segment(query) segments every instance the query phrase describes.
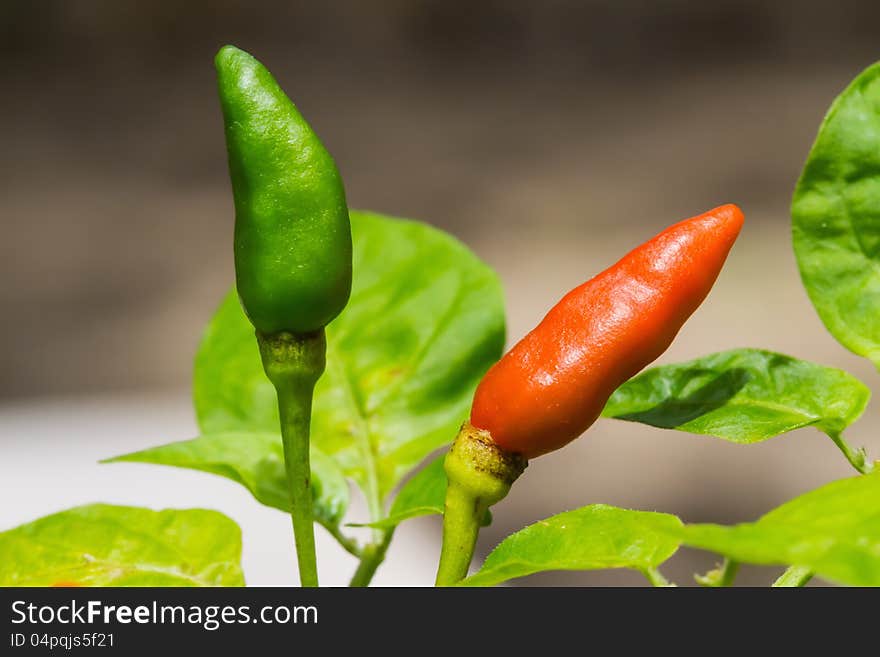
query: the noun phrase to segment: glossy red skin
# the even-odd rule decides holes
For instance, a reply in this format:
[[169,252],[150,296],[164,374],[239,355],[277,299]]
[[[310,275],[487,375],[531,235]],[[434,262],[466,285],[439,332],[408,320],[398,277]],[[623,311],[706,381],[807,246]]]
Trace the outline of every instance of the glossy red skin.
[[674,224],[562,298],[536,327],[491,368],[476,389],[471,415],[471,425],[489,431],[495,442],[505,449],[532,458],[560,448],[583,433],[596,420],[613,391],[661,355],[668,348],[678,331],[709,293],[745,220],[737,205],[724,205],[701,215]]

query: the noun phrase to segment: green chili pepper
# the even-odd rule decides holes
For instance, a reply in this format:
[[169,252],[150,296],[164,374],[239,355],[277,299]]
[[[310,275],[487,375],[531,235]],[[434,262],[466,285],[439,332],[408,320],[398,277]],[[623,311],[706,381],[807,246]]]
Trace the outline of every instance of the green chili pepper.
[[314,537],[309,455],[310,422],[313,388],[324,370],[326,346],[324,327],[342,311],[351,293],[352,248],[349,218],[342,182],[331,156],[265,67],[247,53],[227,45],[215,56],[219,93],[224,116],[229,165],[236,214],[234,241],[236,282],[241,304],[255,328],[265,372],[277,391],[283,447],[291,502],[291,511],[301,583],[305,586],[318,586]]
[[348,211],[341,177],[329,153],[266,68],[251,55],[232,46],[224,46],[215,57],[224,122],[236,216],[234,246],[237,290],[246,313],[257,330],[265,334],[283,331],[298,334],[313,332],[326,326],[345,307],[351,290],[351,237]]

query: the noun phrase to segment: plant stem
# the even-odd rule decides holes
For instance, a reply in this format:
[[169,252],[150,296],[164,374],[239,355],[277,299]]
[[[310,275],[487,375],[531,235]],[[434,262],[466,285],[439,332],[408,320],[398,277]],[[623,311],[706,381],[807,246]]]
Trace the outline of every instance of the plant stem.
[[657,568],[649,568],[642,571],[644,575],[653,587],[675,587],[676,585],[667,580]]
[[827,434],[848,460],[855,470],[862,474],[870,474],[874,469],[874,464],[867,460],[864,448],[859,448],[855,449],[850,446],[840,433],[827,432]]
[[310,486],[309,433],[311,402],[311,390],[278,387],[278,395],[282,437],[286,469],[292,504],[291,516],[293,525],[297,556],[302,586],[318,587],[318,582],[313,522],[312,496]]
[[323,522],[319,520],[320,524],[327,530],[330,535],[334,537],[341,546],[350,554],[360,559],[363,557],[364,551],[357,541],[345,535],[338,526],[330,522]]
[[489,508],[507,495],[513,482],[519,477],[527,466],[527,460],[520,455],[508,452],[495,444],[489,433],[465,423],[452,445],[444,460],[444,467],[447,477],[447,486],[445,502],[441,554],[435,586],[451,586],[466,578],[481,524]]
[[772,585],[772,587],[803,587],[812,579],[813,574],[808,568],[800,566],[790,566]]
[[352,587],[365,587],[369,585],[376,571],[383,561],[393,535],[393,529],[384,532],[379,542],[367,545],[363,550],[360,563],[351,580],[349,586]]
[[739,569],[739,563],[730,559],[725,558],[721,566],[708,572],[704,576],[696,575],[695,580],[701,585],[707,587],[731,587]]
[[318,587],[318,578],[314,534],[309,448],[310,418],[314,386],[324,369],[326,346],[323,330],[313,334],[299,335],[280,333],[269,335],[257,334],[264,368],[277,393],[284,457],[292,506],[291,513],[301,586]]
[[466,577],[473,555],[482,519],[488,507],[469,490],[450,480],[447,488],[443,524],[443,534],[440,561],[436,578],[436,586],[452,586]]
[[731,587],[735,579],[739,569],[739,563],[726,557],[723,563],[720,572],[717,587]]
[[[875,464],[867,459],[864,448],[853,449],[839,432],[826,432],[831,439],[844,455],[857,472],[864,474],[869,474],[875,470]],[[771,585],[775,587],[804,587],[814,576],[810,569],[802,566],[791,566]]]
[[[875,469],[875,463],[868,460],[864,448],[853,449],[839,432],[826,432],[831,439],[844,455],[853,467],[861,474],[871,474]],[[809,568],[801,566],[790,566],[772,585],[772,587],[803,587],[812,579],[813,573]]]

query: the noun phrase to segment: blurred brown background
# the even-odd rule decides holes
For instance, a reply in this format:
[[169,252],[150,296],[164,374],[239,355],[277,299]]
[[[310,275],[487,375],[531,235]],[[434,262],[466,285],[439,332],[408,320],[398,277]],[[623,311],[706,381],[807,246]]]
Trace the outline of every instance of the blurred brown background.
[[[788,198],[823,113],[835,94],[862,68],[880,57],[880,3],[851,0],[674,2],[638,0],[455,3],[446,1],[324,2],[119,2],[112,0],[4,0],[0,5],[0,150],[2,237],[0,241],[0,397],[8,408],[29,398],[78,396],[119,391],[168,391],[185,400],[192,357],[202,327],[231,280],[231,205],[211,60],[217,48],[228,41],[253,52],[269,66],[332,151],[343,173],[351,205],[424,220],[455,233],[499,271],[506,285],[510,338],[519,338],[559,296],[667,224],[731,200],[743,206],[748,224],[716,289],[664,359],[678,360],[734,346],[763,346],[850,370],[874,386],[877,374],[827,336],[800,286],[788,236]],[[828,440],[809,430],[749,448],[621,423],[599,422],[590,438],[533,464],[480,544],[487,549],[508,532],[549,513],[595,501],[674,512],[692,521],[750,520],[781,501],[849,471]],[[563,573],[531,578],[523,583],[640,583],[636,575]],[[712,556],[685,551],[664,571],[684,584],[691,569],[711,567]],[[880,453],[876,410],[871,408],[850,437]],[[761,584],[773,573],[751,569],[741,581]],[[18,439],[6,434],[4,451]]]

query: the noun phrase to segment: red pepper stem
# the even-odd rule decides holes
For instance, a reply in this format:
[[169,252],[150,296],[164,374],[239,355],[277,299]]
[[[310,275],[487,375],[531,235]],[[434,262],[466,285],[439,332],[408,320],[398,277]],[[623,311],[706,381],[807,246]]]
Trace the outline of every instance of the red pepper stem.
[[464,579],[467,575],[481,524],[489,507],[503,499],[508,493],[512,484],[520,475],[528,464],[522,456],[505,451],[494,442],[488,432],[465,423],[445,459],[444,466],[448,481],[445,503],[442,548],[435,586],[452,586]]

